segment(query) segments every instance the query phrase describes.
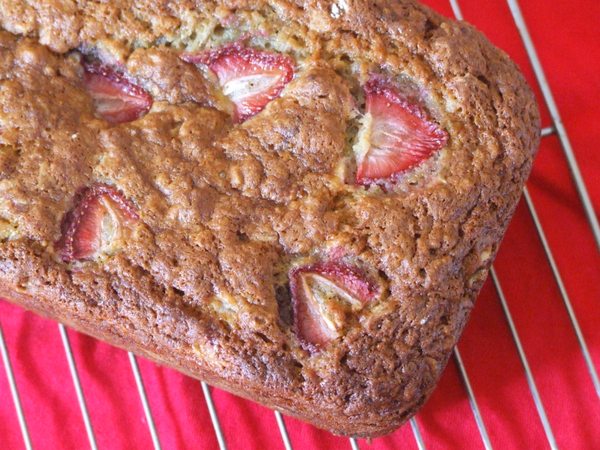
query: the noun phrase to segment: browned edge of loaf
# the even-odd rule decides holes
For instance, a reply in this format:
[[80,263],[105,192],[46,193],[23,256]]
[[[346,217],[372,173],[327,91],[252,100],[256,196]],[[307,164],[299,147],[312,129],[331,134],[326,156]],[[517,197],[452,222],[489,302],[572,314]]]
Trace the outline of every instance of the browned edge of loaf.
[[[118,335],[112,331],[98,326],[98,322],[94,321],[78,320],[60,310],[52,308],[52,300],[37,298],[15,291],[10,287],[0,284],[0,297],[44,317],[60,322],[70,328],[146,358],[154,362],[177,370],[189,376],[253,401],[258,402],[270,408],[278,410],[288,415],[306,420],[313,415],[310,411],[302,410],[303,404],[296,405],[292,404],[286,408],[281,408],[281,399],[271,396],[265,396],[263,391],[251,385],[240,386],[234,383],[229,383],[220,376],[202,369],[195,361],[181,359],[176,352],[160,353],[162,349],[156,346],[142,345],[126,335]],[[396,426],[391,426],[388,431],[394,430]]]

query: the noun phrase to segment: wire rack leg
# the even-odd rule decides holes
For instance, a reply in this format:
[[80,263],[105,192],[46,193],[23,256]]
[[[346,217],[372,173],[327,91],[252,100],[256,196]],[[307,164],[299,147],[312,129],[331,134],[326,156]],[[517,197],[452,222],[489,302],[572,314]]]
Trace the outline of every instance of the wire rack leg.
[[467,372],[460,353],[458,347],[455,347],[454,352],[455,360],[460,372],[462,380],[468,395],[471,408],[477,425],[485,448],[486,450],[490,450],[493,448],[476,399],[473,391],[470,382]]
[[539,416],[546,434],[549,443],[552,449],[558,449],[556,441],[544,407],[525,353],[515,326],[505,297],[499,280],[493,267],[490,271],[494,285],[501,303],[507,321],[523,367],[525,371],[526,378]]
[[538,233],[542,245],[555,280],[558,286],[564,304],[567,310],[569,318],[578,340],[586,365],[594,386],[597,396],[600,397],[600,381],[589,351],[585,338],[581,329],[573,307],[554,258],[553,254],[538,216],[537,211],[527,188],[524,188],[524,197]]
[[201,382],[203,392],[207,405],[213,426],[217,439],[220,450],[227,450],[227,446],[224,437],[214,403],[212,397],[209,386],[205,382]]
[[292,446],[282,414],[278,411],[274,411],[275,416],[276,418],[283,442],[284,446],[286,450],[292,450]]
[[68,362],[69,367],[73,381],[85,426],[90,444],[91,450],[97,450],[97,445],[87,406],[74,358],[66,328],[63,324],[59,324],[59,329]]
[[424,450],[426,449],[423,438],[421,434],[419,426],[415,418],[414,417],[410,419],[410,424],[419,450]]
[[32,446],[27,424],[24,414],[19,394],[14,375],[1,325],[0,326],[0,349],[12,397],[25,446],[26,450],[31,450]]
[[160,450],[161,446],[153,417],[151,412],[146,391],[136,357],[130,352],[128,352],[130,362],[140,397],[149,429],[155,450]]
[[597,248],[600,249],[600,225],[583,178],[569,139],[544,71],[538,56],[520,7],[517,0],[507,0],[508,4],[524,45],[545,101],[551,116],[569,166],[572,178],[577,190],[596,242]]

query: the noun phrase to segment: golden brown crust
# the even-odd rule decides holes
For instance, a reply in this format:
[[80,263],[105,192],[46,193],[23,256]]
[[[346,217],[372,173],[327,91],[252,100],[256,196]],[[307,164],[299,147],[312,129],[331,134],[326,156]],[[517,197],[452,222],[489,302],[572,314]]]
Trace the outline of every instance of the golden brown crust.
[[[82,7],[68,1],[0,2],[0,54],[0,295],[86,332],[343,435],[374,436],[390,432],[414,413],[431,392],[466,321],[530,171],[539,136],[539,117],[533,96],[514,64],[468,24],[451,22],[412,1],[185,1],[85,2]],[[399,180],[392,191],[347,184],[340,167],[348,160],[362,105],[360,87],[373,71],[404,79],[420,94],[430,113],[450,135],[449,144],[438,156]],[[376,270],[389,288],[384,298],[358,315],[349,332],[315,355],[303,350],[281,311],[290,299],[276,287],[285,285],[289,266],[315,258],[339,247],[359,262]],[[240,126],[231,123],[231,106],[205,74],[178,58],[179,52],[220,45],[245,36],[256,48],[269,46],[296,59],[296,77],[265,110]],[[135,204],[141,219],[118,253],[91,262],[64,264],[53,248],[60,235],[61,218],[71,209],[76,190],[96,182],[113,184]],[[153,95],[155,102],[148,116],[115,127],[94,116],[93,102],[83,88],[78,51],[91,52],[124,66],[133,78]]]

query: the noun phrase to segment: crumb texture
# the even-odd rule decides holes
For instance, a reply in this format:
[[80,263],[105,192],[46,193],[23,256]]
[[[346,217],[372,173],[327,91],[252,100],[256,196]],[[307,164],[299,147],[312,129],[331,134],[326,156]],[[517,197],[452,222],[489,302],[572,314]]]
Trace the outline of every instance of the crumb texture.
[[[411,0],[314,0],[138,1],[0,0],[0,295],[98,337],[339,434],[371,437],[391,432],[415,413],[431,393],[465,324],[529,174],[539,138],[539,118],[535,100],[514,63],[468,24],[450,21]],[[443,148],[387,183],[356,184],[356,151],[370,138],[368,104],[363,87],[373,78],[392,82],[412,104],[411,114],[425,117],[443,133]],[[260,67],[274,77],[267,98],[250,118],[239,120],[234,112],[242,101],[215,71],[197,62],[200,54],[236,44],[267,54]],[[332,336],[319,335],[319,346],[307,346],[297,332],[301,312],[324,328],[313,309],[297,309],[297,286],[290,290],[290,273],[306,274],[298,282],[328,284],[313,296],[334,320]],[[91,61],[111,68],[99,78],[85,71]],[[64,258],[65,235],[78,243],[68,251],[81,257]],[[294,77],[289,81],[277,72],[291,60]],[[108,120],[117,108],[127,108],[127,120]],[[260,89],[250,79],[234,80],[250,89]],[[341,295],[331,283],[352,283]],[[326,300],[337,291],[343,300]],[[317,275],[299,267],[316,267]]]

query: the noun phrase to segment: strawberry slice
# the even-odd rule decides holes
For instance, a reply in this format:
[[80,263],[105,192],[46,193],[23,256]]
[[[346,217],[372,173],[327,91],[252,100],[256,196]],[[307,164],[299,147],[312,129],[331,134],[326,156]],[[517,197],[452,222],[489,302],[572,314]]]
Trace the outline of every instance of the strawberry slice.
[[240,123],[262,111],[269,102],[278,97],[286,84],[290,82],[294,74],[293,63],[290,57],[279,54],[246,47],[238,42],[213,51],[197,53],[185,54],[181,57],[187,62],[205,65],[216,75],[224,93],[235,104],[234,121]]
[[357,154],[357,171],[356,180],[358,184],[368,185],[387,181],[424,161],[446,145],[448,138],[447,132],[430,120],[419,106],[411,103],[391,84],[380,78],[373,78],[365,85],[366,103],[366,114],[355,150]]
[[149,93],[126,79],[124,75],[114,70],[110,67],[96,62],[83,62],[84,72],[84,84],[94,101],[96,112],[100,117],[112,124],[118,124],[133,121],[145,115],[151,108],[153,100]]
[[347,316],[351,312],[356,312],[361,310],[367,302],[375,299],[379,294],[380,288],[371,282],[363,271],[356,267],[333,261],[316,263],[312,265],[294,268],[290,274],[290,287],[294,312],[294,330],[304,347],[312,351],[322,348],[329,342],[338,337],[343,333]]
[[129,226],[139,219],[132,203],[113,187],[103,184],[98,184],[80,191],[76,205],[63,219],[61,226],[62,236],[56,244],[63,261],[67,262],[90,259],[100,254],[110,254],[115,250],[117,240],[123,236],[124,227]]

